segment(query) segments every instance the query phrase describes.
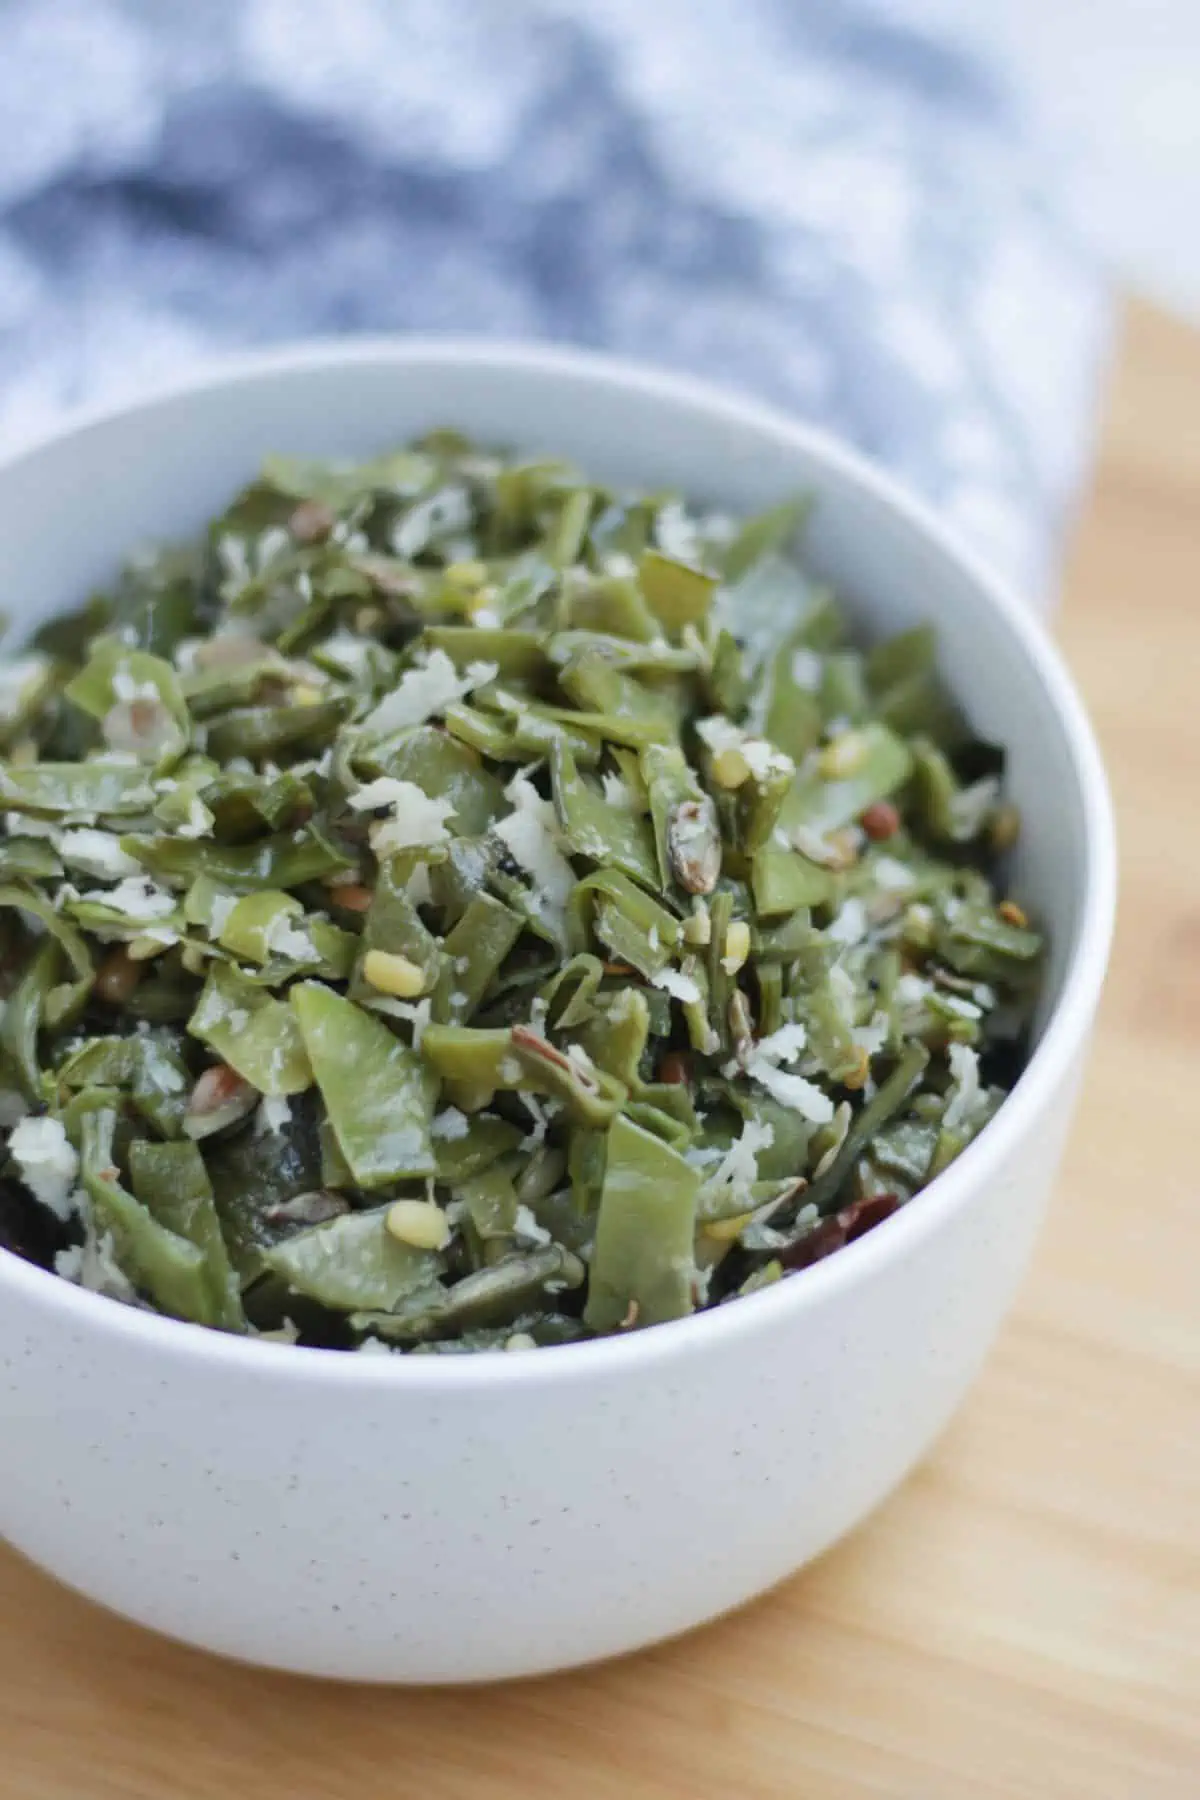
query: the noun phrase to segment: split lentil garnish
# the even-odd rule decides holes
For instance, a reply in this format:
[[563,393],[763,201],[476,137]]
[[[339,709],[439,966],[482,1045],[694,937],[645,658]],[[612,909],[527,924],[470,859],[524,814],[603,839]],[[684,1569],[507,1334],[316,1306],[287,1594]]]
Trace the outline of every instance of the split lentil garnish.
[[856,647],[835,597],[796,560],[801,503],[738,524],[667,494],[618,494],[552,459],[524,463],[441,433],[357,467],[275,458],[196,543],[137,556],[110,591],[43,627],[0,671],[0,1132],[0,1243],[91,1289],[198,1324],[303,1344],[420,1353],[544,1347],[677,1319],[796,1274],[898,1211],[984,1128],[1021,1070],[1043,943],[1003,876],[1018,819],[1002,792],[1003,752],[977,740],[939,681],[930,629]]

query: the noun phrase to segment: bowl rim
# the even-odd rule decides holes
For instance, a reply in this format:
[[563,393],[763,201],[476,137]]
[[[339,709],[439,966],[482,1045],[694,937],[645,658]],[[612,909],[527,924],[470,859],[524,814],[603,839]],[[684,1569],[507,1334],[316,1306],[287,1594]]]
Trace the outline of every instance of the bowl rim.
[[825,1305],[932,1236],[1002,1164],[1037,1117],[1043,1093],[1058,1091],[1084,1046],[1106,972],[1115,919],[1117,876],[1115,823],[1109,786],[1093,728],[1072,677],[1043,624],[1002,577],[993,572],[901,480],[830,432],[734,389],[636,360],[549,342],[427,333],[302,339],[282,346],[200,358],[180,377],[75,410],[0,452],[0,482],[11,470],[73,438],[186,399],[264,378],[283,378],[363,365],[474,365],[533,379],[558,376],[705,413],[714,429],[724,423],[798,449],[886,507],[967,580],[1016,641],[1031,677],[1040,683],[1062,728],[1079,796],[1085,849],[1076,937],[1056,1002],[1038,1044],[1006,1101],[976,1140],[910,1204],[870,1232],[804,1271],[804,1281],[784,1280],[736,1302],[643,1332],[554,1347],[550,1355],[374,1356],[239,1337],[114,1302],[0,1248],[0,1293],[9,1287],[42,1308],[62,1310],[62,1328],[121,1338],[169,1363],[204,1362],[249,1376],[317,1384],[395,1383],[411,1392],[600,1379],[608,1372],[658,1366],[760,1333],[791,1313]]

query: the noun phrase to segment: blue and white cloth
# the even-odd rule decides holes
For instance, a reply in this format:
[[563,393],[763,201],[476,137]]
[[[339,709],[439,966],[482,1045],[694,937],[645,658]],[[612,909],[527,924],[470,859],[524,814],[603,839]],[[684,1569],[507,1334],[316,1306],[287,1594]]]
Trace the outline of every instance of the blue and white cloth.
[[1108,329],[1105,289],[1056,189],[1057,162],[1032,140],[1021,105],[997,73],[933,30],[919,0],[405,0],[209,0],[186,8],[151,0],[0,0],[0,440],[24,437],[76,402],[143,388],[209,351],[318,333],[437,329],[566,340],[671,364],[759,394],[841,431],[932,499],[980,549],[1035,595],[1050,588],[1058,531],[1087,457],[1093,388]]

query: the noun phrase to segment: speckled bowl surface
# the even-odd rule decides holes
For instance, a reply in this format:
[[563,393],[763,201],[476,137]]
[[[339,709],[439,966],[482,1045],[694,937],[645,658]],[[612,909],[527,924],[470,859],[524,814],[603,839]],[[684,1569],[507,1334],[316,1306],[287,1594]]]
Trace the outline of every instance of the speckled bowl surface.
[[747,510],[804,487],[818,496],[811,553],[871,634],[931,618],[940,630],[946,673],[980,729],[1009,746],[1012,790],[1025,816],[1018,886],[1050,928],[1053,949],[1036,1050],[1013,1095],[978,1141],[908,1208],[835,1256],[779,1286],[706,1315],[627,1337],[521,1355],[403,1359],[293,1349],[227,1337],[116,1305],[0,1252],[0,1531],[49,1572],[131,1618],[211,1650],[298,1672],[380,1681],[470,1681],[550,1670],[642,1646],[735,1606],[815,1557],[889,1493],[947,1421],[981,1362],[1024,1268],[1063,1147],[1106,960],[1115,902],[1110,802],[1094,741],[1069,678],[1039,626],[886,477],[790,419],[683,380],[569,351],[432,340],[385,340],[301,347],[227,362],[148,402],[94,416],[0,466],[0,593],[29,626],[107,577],[131,544],[196,528],[269,452],[365,455],[442,422],[485,438],[569,454],[598,476]]

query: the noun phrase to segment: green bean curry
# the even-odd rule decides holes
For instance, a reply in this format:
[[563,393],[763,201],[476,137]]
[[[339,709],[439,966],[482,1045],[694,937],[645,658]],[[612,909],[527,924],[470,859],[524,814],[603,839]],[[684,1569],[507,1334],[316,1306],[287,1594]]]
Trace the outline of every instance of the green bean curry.
[[518,461],[443,432],[361,466],[274,458],[196,543],[137,554],[110,590],[45,626],[0,671],[1,1244],[89,1289],[196,1324],[281,1342],[401,1354],[533,1349],[674,1321],[796,1275],[901,1209],[987,1125],[1022,1066],[1043,941],[999,882],[1018,822],[1002,793],[1002,751],[976,739],[936,676],[934,635],[923,625],[866,649],[852,640],[836,597],[796,561],[803,501],[739,523],[666,494],[617,493],[556,460]]

